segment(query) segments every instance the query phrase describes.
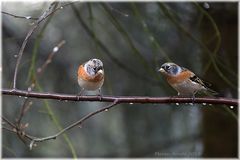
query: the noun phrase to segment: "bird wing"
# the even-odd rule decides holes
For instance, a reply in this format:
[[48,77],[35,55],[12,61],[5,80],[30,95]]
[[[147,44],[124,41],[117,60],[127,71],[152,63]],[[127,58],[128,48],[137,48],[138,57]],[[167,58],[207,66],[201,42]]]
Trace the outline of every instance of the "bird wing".
[[205,87],[207,90],[208,91],[213,95],[218,95],[218,92],[215,91],[210,88],[208,88],[212,85],[209,83],[204,81],[199,78],[194,74],[190,77],[191,82],[192,81],[198,83]]
[[205,87],[207,88],[207,85],[199,78],[195,75],[195,74],[191,76],[190,79],[192,81],[196,83],[200,84]]
[[207,88],[207,84],[203,83],[205,82],[203,81],[199,78],[192,72],[186,68],[182,67],[183,72],[184,71],[188,71],[191,72],[191,76],[189,77],[191,81],[195,82],[196,83],[200,84],[205,87]]

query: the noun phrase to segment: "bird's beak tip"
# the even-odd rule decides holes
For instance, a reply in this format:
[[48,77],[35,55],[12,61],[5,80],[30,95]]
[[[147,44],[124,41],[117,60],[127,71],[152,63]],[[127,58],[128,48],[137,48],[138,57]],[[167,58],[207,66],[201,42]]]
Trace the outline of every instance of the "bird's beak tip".
[[164,70],[165,69],[161,68],[157,71],[160,72],[164,72]]
[[103,70],[101,69],[97,71],[99,72],[97,73],[99,73],[103,74]]

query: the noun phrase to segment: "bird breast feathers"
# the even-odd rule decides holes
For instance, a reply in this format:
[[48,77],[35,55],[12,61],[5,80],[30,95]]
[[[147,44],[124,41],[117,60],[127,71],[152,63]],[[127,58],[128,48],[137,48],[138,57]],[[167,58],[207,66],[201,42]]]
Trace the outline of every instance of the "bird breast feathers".
[[83,66],[84,65],[81,65],[78,70],[78,79],[80,79],[91,82],[98,82],[103,80],[104,76],[104,71],[102,70],[99,71],[96,75],[92,76],[89,75],[85,70]]

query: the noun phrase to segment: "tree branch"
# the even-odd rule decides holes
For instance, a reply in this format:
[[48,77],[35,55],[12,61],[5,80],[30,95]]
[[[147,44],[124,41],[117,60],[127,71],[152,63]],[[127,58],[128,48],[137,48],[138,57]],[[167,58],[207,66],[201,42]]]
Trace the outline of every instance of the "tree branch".
[[18,69],[23,53],[23,52],[30,37],[37,28],[42,21],[46,19],[47,15],[48,14],[52,14],[48,12],[52,10],[52,9],[57,7],[58,3],[54,2],[50,5],[50,6],[48,10],[45,11],[42,15],[36,22],[35,24],[34,22],[34,26],[30,29],[25,38],[19,51],[18,56],[18,57],[15,68],[13,82],[13,89],[16,89],[16,84]]
[[[1,91],[3,95],[11,95],[18,96],[35,98],[44,99],[52,99],[66,101],[92,101],[109,102],[113,102],[118,99],[118,103],[170,103],[191,103],[193,102],[193,98],[186,97],[150,97],[130,96],[105,96],[101,97],[97,96],[82,96],[66,94],[50,93],[30,92],[25,90],[21,90],[15,89],[16,90],[6,89],[2,89],[2,91]],[[237,99],[225,98],[215,98],[206,97],[202,98],[194,98],[194,103],[205,104],[203,103],[210,104],[219,104],[232,106],[236,106],[238,105],[238,101]]]
[[30,20],[38,20],[38,18],[29,16],[22,16],[16,15],[3,11],[1,13],[6,15],[11,16],[15,18],[25,19]]
[[1,118],[11,126],[14,128],[12,129],[10,129],[6,127],[1,127],[4,129],[11,132],[16,133],[23,142],[26,143],[25,139],[22,137],[24,137],[30,140],[31,141],[29,145],[30,150],[35,146],[37,145],[36,142],[41,142],[53,139],[55,139],[59,136],[63,134],[65,132],[77,126],[79,126],[84,122],[90,118],[94,116],[99,113],[106,111],[107,111],[118,104],[118,99],[115,99],[113,102],[105,107],[99,109],[84,116],[84,117],[77,121],[71,124],[57,133],[51,136],[40,138],[32,136],[28,134],[21,130],[20,130],[13,124],[8,120],[5,118],[3,117]]
[[60,131],[56,134],[51,136],[40,138],[33,138],[30,144],[30,149],[32,149],[32,147],[35,143],[36,142],[41,142],[53,139],[55,139],[62,134],[67,131],[77,126],[79,126],[85,121],[97,114],[102,112],[107,111],[118,104],[118,100],[117,99],[112,102],[112,103],[107,106],[90,113],[85,116],[79,120],[71,124],[62,130]]
[[50,7],[38,18],[39,19],[35,21],[34,25],[28,32],[23,42],[18,54],[18,57],[15,68],[13,82],[13,90],[17,89],[16,88],[16,84],[18,69],[23,53],[27,43],[29,39],[36,29],[37,29],[41,22],[42,22],[47,18],[53,14],[57,11],[61,9],[66,6],[71,4],[75,2],[70,2],[63,5],[59,7],[57,7],[57,6],[59,2],[54,2],[52,3],[51,3]]
[[[37,75],[40,76],[49,63],[51,63],[52,60],[54,55],[58,52],[61,47],[65,44],[65,40],[60,41],[55,47],[54,47],[52,51],[49,55],[45,62],[44,62],[42,66],[37,69]],[[32,105],[32,101],[29,100],[29,97],[27,97],[24,102],[20,109],[19,116],[17,120],[16,119],[18,129],[21,123],[21,121],[24,115],[30,107]],[[33,89],[36,85],[36,76],[32,81],[31,85],[28,88],[28,90],[29,92],[33,90]]]

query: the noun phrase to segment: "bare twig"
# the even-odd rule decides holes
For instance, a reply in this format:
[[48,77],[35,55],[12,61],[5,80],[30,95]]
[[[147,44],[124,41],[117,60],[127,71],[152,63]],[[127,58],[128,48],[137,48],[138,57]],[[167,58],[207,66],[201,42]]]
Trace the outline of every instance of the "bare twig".
[[2,115],[2,119],[13,128],[16,128],[16,126],[9,120],[3,116]]
[[56,53],[57,53],[62,46],[66,43],[65,40],[62,40],[62,41],[58,43],[59,44],[55,46],[52,51],[49,55],[47,59],[42,66],[37,69],[38,76],[39,75],[42,73],[42,72],[46,67],[50,62],[51,64],[52,59],[55,54]]
[[12,127],[12,129],[5,127],[1,127],[4,128],[6,130],[10,131],[17,134],[17,135],[24,144],[26,144],[26,142],[24,138],[23,137],[25,136],[25,132],[23,131],[19,128],[17,128],[19,127],[15,125],[6,118],[2,116],[2,119],[8,124]]
[[[26,144],[27,143],[25,138],[27,138],[32,141],[32,140],[36,138],[25,133],[24,129],[28,126],[28,122],[27,124],[22,124],[21,121],[24,115],[28,110],[32,104],[32,101],[29,100],[29,97],[27,97],[24,102],[20,109],[19,116],[17,120],[16,121],[16,125],[14,124],[6,118],[4,117],[2,117],[3,120],[12,127],[12,129],[6,128],[8,127],[3,127],[3,129],[10,131],[17,134],[17,135],[24,144]],[[42,73],[49,63],[51,63],[53,57],[65,43],[65,41],[63,40],[55,46],[52,51],[49,55],[48,57],[41,67],[38,68],[38,70],[37,74],[39,75]],[[28,88],[28,92],[32,91],[32,90],[35,86],[36,80],[35,78],[32,82],[32,83]],[[33,145],[32,143],[31,148]]]
[[28,97],[27,99],[24,100],[26,101],[24,101],[22,106],[21,106],[18,119],[16,121],[17,126],[20,126],[21,121],[24,115],[31,105],[32,104],[30,100],[29,99]]
[[[35,137],[28,134],[23,131],[18,129],[15,127],[12,128],[14,129],[10,129],[6,127],[3,127],[3,129],[4,129],[17,134],[20,139],[25,143],[26,143],[26,139],[25,141],[24,137],[30,140],[29,148],[32,149],[33,146],[36,146],[36,142],[41,142],[53,139],[55,139],[59,136],[63,134],[65,132],[77,126],[79,126],[84,122],[90,118],[102,112],[107,111],[112,108],[118,104],[118,99],[116,99],[110,104],[105,107],[102,108],[88,114],[79,120],[71,124],[57,133],[57,134],[51,136],[40,138]],[[4,121],[13,125],[14,127],[14,124],[13,124],[5,118],[3,117],[2,117]]]
[[[38,68],[37,71],[38,76],[42,75],[41,74],[47,66],[50,62],[51,63],[53,57],[65,43],[65,40],[60,41],[53,49],[52,52],[51,52],[46,60],[41,67]],[[32,103],[33,102],[29,101],[29,97],[26,98],[20,110],[19,117],[17,120],[17,125],[19,128],[22,119],[27,110],[29,109],[32,104]],[[36,79],[33,79],[31,84],[28,88],[28,92],[32,91],[33,89],[36,85],[35,82],[36,84]]]
[[[5,95],[10,95],[28,97],[43,99],[52,99],[66,101],[92,101],[109,102],[113,102],[117,99],[119,104],[120,103],[147,103],[151,104],[156,103],[191,103],[193,102],[193,98],[178,97],[150,97],[130,96],[117,96],[119,97],[113,96],[103,96],[100,100],[99,96],[83,96],[64,94],[53,93],[49,93],[29,92],[24,90],[20,90],[2,89],[2,94]],[[215,98],[206,97],[202,98],[196,98],[194,99],[194,103],[198,103],[203,104],[203,103],[210,104],[219,104],[232,106],[236,106],[238,105],[238,101],[237,99],[225,98]]]
[[57,8],[57,6],[59,2],[52,2],[48,10],[47,9],[34,24],[32,28],[31,28],[27,34],[19,51],[15,69],[14,73],[13,84],[13,90],[17,89],[16,88],[16,84],[18,69],[23,53],[23,52],[30,37],[40,24],[42,22],[51,15],[52,15],[57,11],[61,9],[66,6],[71,4],[75,2],[70,2],[65,4],[60,7]]
[[3,11],[2,10],[2,14],[3,14],[14,17],[15,18],[17,18],[29,20],[38,20],[38,18],[29,16],[22,16],[16,15]]
[[4,129],[11,132],[16,133],[18,132],[14,129],[12,129],[2,126],[2,129]]
[[[47,15],[47,14],[51,14],[47,12],[51,9],[50,8],[43,13],[44,17],[41,16],[36,22],[34,25],[29,31],[26,36],[24,41],[23,42],[18,54],[18,58],[16,64],[15,70],[14,72],[13,85],[13,89],[16,89],[16,81],[17,77],[18,69],[23,53],[23,52],[28,41],[30,37],[42,21],[46,19]],[[49,6],[56,8],[54,7],[57,7],[58,3],[54,2]]]
[[55,139],[62,134],[67,131],[77,126],[79,126],[85,121],[97,114],[102,112],[107,111],[118,104],[118,100],[117,99],[112,102],[112,103],[107,106],[90,113],[85,116],[79,120],[74,123],[73,123],[62,130],[56,134],[51,136],[40,138],[34,138],[30,144],[30,148],[31,150],[31,145],[32,145],[36,142],[41,142],[53,139]]

